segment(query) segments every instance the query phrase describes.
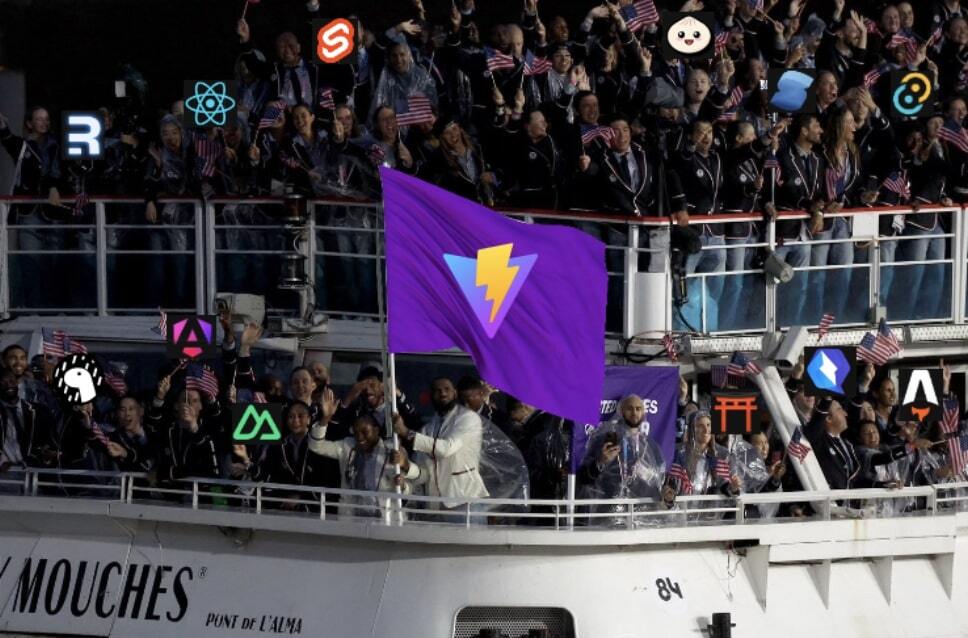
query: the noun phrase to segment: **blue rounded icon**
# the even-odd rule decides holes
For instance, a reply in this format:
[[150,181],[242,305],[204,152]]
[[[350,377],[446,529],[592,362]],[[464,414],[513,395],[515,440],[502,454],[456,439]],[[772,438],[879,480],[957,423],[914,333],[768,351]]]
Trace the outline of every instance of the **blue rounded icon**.
[[185,108],[194,113],[194,126],[205,126],[210,124],[216,126],[224,126],[227,120],[227,116],[236,106],[236,100],[228,95],[225,82],[220,81],[209,84],[203,81],[199,81],[194,84],[194,95],[189,96],[185,103]]
[[816,350],[806,369],[809,376],[815,387],[822,390],[844,394],[843,384],[851,370],[851,366],[844,354],[841,350],[833,348],[825,348]]
[[932,93],[931,81],[925,74],[918,72],[910,72],[903,77],[894,91],[892,100],[895,110],[903,116],[912,117],[920,114]]
[[787,70],[778,78],[776,90],[769,102],[776,110],[787,112],[795,112],[801,110],[808,99],[808,90],[815,80],[812,76],[796,70]]

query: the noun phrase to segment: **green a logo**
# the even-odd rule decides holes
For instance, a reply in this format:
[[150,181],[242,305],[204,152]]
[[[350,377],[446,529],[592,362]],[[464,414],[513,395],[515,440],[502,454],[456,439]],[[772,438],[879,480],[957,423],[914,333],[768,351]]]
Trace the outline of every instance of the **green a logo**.
[[244,410],[240,417],[236,417],[236,425],[233,435],[233,441],[244,442],[255,440],[262,442],[277,442],[281,440],[282,436],[279,428],[269,406],[264,404],[249,404]]

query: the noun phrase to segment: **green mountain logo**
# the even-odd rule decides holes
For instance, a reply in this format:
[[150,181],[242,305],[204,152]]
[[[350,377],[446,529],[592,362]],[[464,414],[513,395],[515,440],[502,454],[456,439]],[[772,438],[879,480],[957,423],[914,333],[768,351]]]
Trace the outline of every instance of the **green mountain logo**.
[[249,404],[245,409],[241,417],[237,418],[236,425],[233,435],[233,440],[240,442],[246,442],[255,440],[261,442],[277,442],[281,440],[281,432],[270,410],[264,405]]

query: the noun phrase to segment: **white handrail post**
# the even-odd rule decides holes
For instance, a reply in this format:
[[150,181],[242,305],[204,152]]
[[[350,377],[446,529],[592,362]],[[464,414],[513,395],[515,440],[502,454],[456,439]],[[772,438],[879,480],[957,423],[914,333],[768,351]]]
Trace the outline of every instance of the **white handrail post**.
[[471,504],[469,500],[465,505],[465,526],[468,530],[471,526]]
[[966,238],[966,231],[968,227],[963,218],[968,208],[962,208],[951,213],[953,218],[952,227],[953,231],[952,260],[952,316],[955,324],[963,324],[966,320],[965,298],[968,294],[968,245]]
[[[768,276],[765,291],[765,315],[766,331],[769,333],[775,332],[778,328],[777,324],[776,301],[777,283],[770,277]],[[776,251],[776,221],[775,218],[769,221],[767,225],[767,243],[770,251]]]
[[95,205],[95,225],[96,275],[97,287],[96,291],[97,307],[97,316],[107,316],[108,295],[107,272],[107,239],[105,205],[103,201],[97,201]]
[[192,484],[192,507],[194,510],[198,510],[199,500],[199,496],[198,481],[195,479],[193,479]]
[[326,512],[326,493],[325,488],[320,493],[320,520],[326,520],[327,513]]
[[6,202],[0,202],[0,318],[5,318],[9,315],[10,301],[9,289],[10,277],[10,259],[9,255],[10,243],[8,231],[7,222],[9,207]]
[[217,257],[216,252],[217,244],[215,218],[215,207],[213,203],[206,200],[204,204],[204,225],[205,247],[205,274],[206,288],[205,303],[207,307],[207,312],[214,312],[215,306],[214,296],[217,291]]
[[207,307],[206,301],[205,268],[205,225],[204,212],[207,208],[200,199],[193,202],[194,216],[194,261],[195,305],[197,314],[205,314]]
[[638,271],[638,252],[640,227],[636,224],[630,223],[628,227],[628,242],[625,250],[624,269],[624,292],[623,333],[625,338],[631,338],[634,332],[636,296],[635,287],[635,275]]
[[256,499],[256,514],[262,514],[262,486],[257,484],[255,493]]

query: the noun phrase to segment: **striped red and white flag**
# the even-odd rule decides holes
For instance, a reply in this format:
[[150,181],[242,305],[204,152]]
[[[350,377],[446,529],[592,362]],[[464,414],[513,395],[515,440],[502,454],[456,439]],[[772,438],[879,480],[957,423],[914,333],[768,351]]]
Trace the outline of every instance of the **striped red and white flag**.
[[689,474],[685,467],[677,461],[672,464],[668,472],[668,477],[677,480],[679,487],[679,493],[685,495],[692,494],[693,488]]
[[219,383],[217,378],[213,371],[208,366],[196,364],[190,364],[187,370],[185,386],[187,390],[194,390],[205,393],[214,398],[218,396],[219,392]]
[[787,449],[789,454],[797,459],[802,463],[809,454],[812,449],[803,443],[803,435],[801,427],[797,427],[788,445]]
[[835,315],[824,313],[820,320],[818,328],[818,342],[824,338],[828,333],[835,320]]
[[729,481],[731,477],[731,473],[729,463],[726,458],[717,458],[714,467],[714,473],[718,478]]
[[663,345],[668,356],[671,361],[678,361],[679,349],[678,345],[670,334],[663,335]]
[[431,102],[425,95],[417,93],[407,98],[405,105],[401,105],[405,110],[397,112],[396,118],[398,126],[408,126],[428,122],[433,122],[434,118]]

